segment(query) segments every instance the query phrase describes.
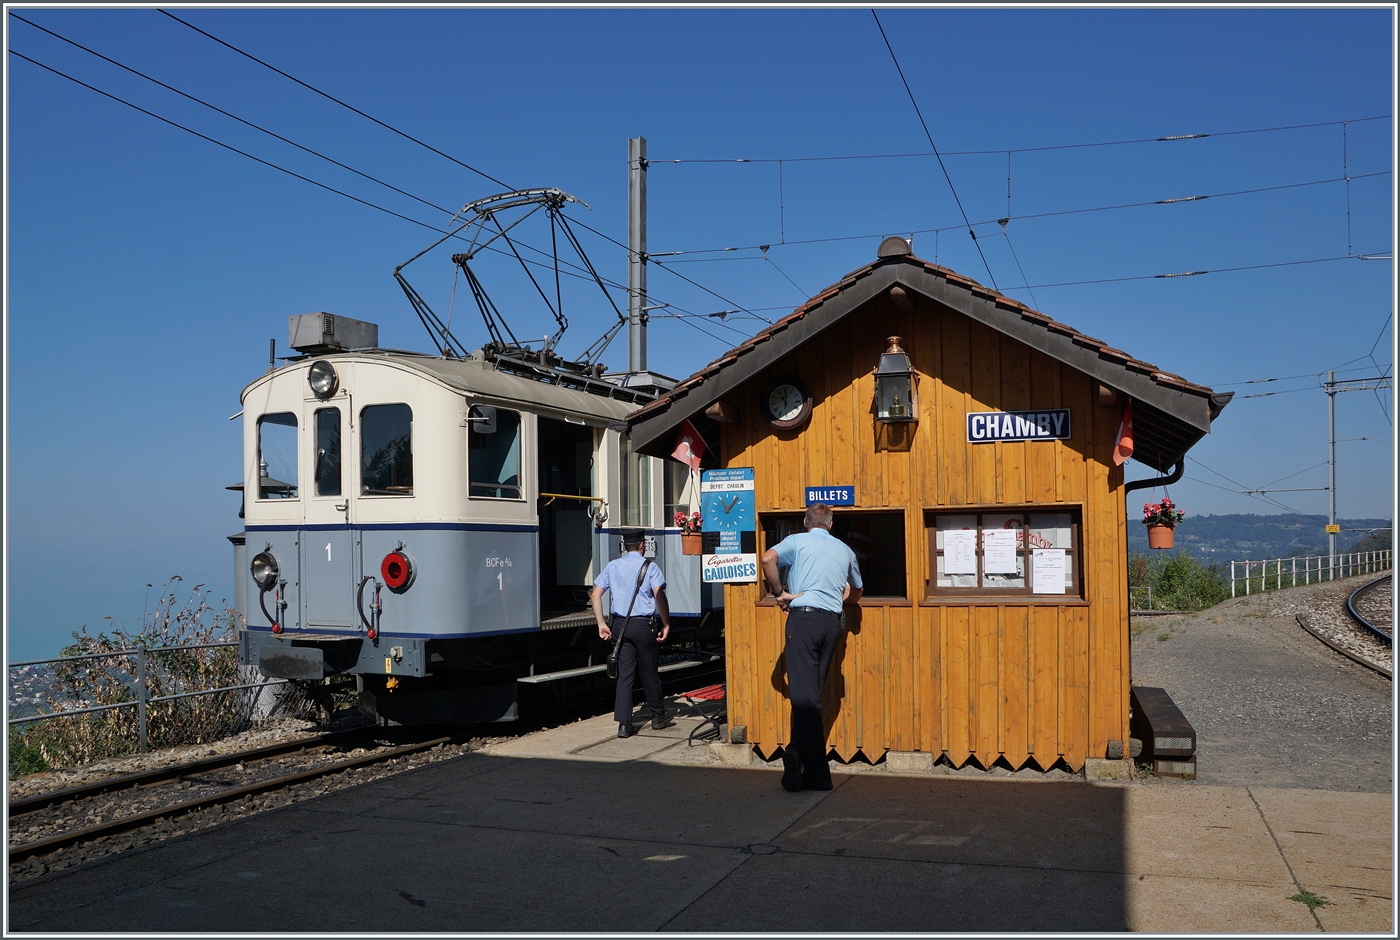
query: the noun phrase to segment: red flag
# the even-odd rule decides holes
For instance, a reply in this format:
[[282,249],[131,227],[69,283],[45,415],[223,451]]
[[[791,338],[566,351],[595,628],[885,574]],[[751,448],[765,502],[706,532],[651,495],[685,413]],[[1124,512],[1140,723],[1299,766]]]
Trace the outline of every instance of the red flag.
[[1121,467],[1126,460],[1132,456],[1134,450],[1132,417],[1131,412],[1131,398],[1126,405],[1118,434],[1118,438],[1113,455],[1114,464]]
[[690,421],[686,420],[682,424],[679,430],[675,449],[671,456],[675,459],[687,465],[694,471],[700,471],[701,456],[707,451],[705,443]]

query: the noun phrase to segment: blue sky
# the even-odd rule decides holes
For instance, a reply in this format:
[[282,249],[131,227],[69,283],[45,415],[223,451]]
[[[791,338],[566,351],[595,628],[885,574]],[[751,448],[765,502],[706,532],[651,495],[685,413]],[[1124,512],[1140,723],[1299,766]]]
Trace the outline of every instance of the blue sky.
[[[1326,486],[1326,401],[1315,375],[1338,365],[1361,377],[1392,362],[1393,262],[1346,257],[1391,254],[1393,231],[1393,25],[1390,10],[889,10],[880,16],[971,221],[1012,220],[977,226],[992,278],[1007,293],[1163,368],[1220,388],[1281,393],[1231,404],[1171,495],[1190,513],[1279,511],[1237,492],[1297,473],[1278,486]],[[238,391],[265,368],[269,336],[285,353],[287,315],[321,309],[378,322],[382,344],[421,349],[430,345],[391,276],[394,267],[434,240],[431,232],[218,148],[11,55],[7,57],[8,644],[11,659],[50,654],[72,628],[140,620],[146,586],[175,574],[229,597],[238,496],[223,489],[239,477]],[[558,186],[591,204],[571,216],[625,242],[627,137],[649,138],[651,252],[690,251],[663,261],[725,300],[654,267],[651,301],[697,315],[742,306],[773,319],[874,256],[879,234],[917,231],[915,253],[989,281],[937,163],[929,157],[815,162],[797,158],[928,152],[928,144],[869,10],[239,10],[187,9],[180,17],[515,187]],[[153,10],[10,9],[35,23],[439,206],[454,208],[501,187],[304,89]],[[232,146],[385,208],[440,226],[447,216],[215,114],[7,16],[8,48]],[[1391,394],[1339,395],[1338,437],[1339,462],[1339,513],[1389,517],[1393,495]],[[660,318],[651,327],[650,366],[683,377],[760,326],[759,320]],[[521,336],[542,336],[553,324],[513,269],[484,261],[479,273]],[[573,290],[564,352],[578,353],[615,317],[596,294]],[[450,303],[451,264],[441,252],[408,269],[415,285],[436,308]],[[586,232],[583,243],[604,277],[625,281],[624,252]],[[1047,285],[1332,258],[1343,260],[1181,278]],[[1325,492],[1278,494],[1302,512],[1326,513]],[[1146,138],[1151,142],[1048,151],[1028,148]],[[457,335],[476,346],[485,334],[464,312]],[[1147,206],[1035,218],[1030,215],[1144,202]],[[1156,206],[1155,200],[1210,194],[1210,199]],[[1229,132],[1307,124],[1326,126],[1262,133]],[[624,340],[603,361],[626,364]],[[1212,133],[1212,137],[1164,142],[1155,137]]]

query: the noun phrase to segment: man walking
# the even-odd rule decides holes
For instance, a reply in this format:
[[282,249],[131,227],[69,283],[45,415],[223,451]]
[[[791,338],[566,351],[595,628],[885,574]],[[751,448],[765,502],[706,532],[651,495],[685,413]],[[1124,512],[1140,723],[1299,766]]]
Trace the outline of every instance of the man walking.
[[[805,533],[792,535],[766,551],[762,558],[765,579],[779,606],[788,613],[784,653],[791,709],[791,744],[783,750],[784,772],[781,785],[788,791],[832,789],[822,712],[822,689],[841,628],[842,603],[857,603],[863,592],[863,584],[854,551],[830,534],[834,516],[829,505],[817,504],[808,507],[804,520]],[[788,567],[788,589],[783,591],[778,568]]]
[[[619,631],[618,674],[615,704],[615,719],[619,723],[618,738],[626,738],[638,733],[632,721],[632,699],[635,680],[639,675],[652,718],[652,729],[660,730],[674,725],[665,712],[659,670],[659,645],[669,636],[670,612],[664,589],[666,582],[659,568],[643,556],[644,533],[640,530],[624,530],[622,540],[625,555],[609,563],[595,580],[591,600],[600,638],[613,639],[613,631]],[[605,620],[602,610],[602,593],[610,591],[611,620]],[[659,632],[654,624],[657,615],[661,624]]]

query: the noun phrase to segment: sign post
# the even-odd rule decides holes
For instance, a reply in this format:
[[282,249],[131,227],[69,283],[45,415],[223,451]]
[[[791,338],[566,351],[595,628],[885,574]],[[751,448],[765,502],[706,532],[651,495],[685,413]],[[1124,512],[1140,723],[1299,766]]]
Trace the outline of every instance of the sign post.
[[702,583],[755,583],[758,576],[756,545],[756,521],[754,471],[751,467],[702,471],[700,489],[702,524]]

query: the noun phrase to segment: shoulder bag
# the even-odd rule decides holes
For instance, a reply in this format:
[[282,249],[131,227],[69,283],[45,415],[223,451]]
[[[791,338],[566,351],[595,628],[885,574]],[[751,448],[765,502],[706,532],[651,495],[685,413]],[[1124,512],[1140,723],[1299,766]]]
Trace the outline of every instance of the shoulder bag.
[[618,619],[614,613],[612,617],[613,647],[607,659],[606,671],[608,678],[614,680],[618,678],[619,672],[618,659],[621,641],[634,606],[642,583],[643,583],[650,560],[645,558],[639,570],[632,597],[620,629],[617,623]]

